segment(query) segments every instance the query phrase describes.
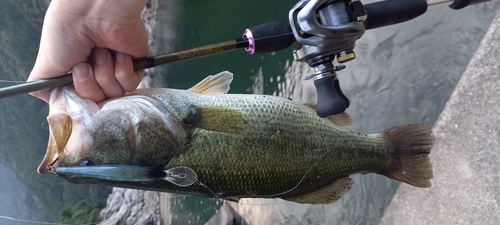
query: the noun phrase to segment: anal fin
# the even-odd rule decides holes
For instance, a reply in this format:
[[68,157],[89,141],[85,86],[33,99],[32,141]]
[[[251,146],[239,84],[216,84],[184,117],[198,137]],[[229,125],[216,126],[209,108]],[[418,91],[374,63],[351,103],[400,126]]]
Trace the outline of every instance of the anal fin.
[[294,196],[282,198],[285,200],[303,204],[327,204],[332,203],[336,201],[345,195],[352,187],[353,182],[351,178],[347,177],[342,177],[329,182],[329,183],[314,191]]

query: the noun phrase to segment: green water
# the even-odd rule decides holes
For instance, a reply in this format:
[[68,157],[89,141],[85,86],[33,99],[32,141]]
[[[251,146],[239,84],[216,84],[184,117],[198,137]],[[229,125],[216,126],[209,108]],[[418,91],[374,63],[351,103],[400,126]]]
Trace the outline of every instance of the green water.
[[[348,68],[338,74],[344,93],[351,99],[351,106],[347,111],[357,122],[354,130],[366,133],[372,133],[398,125],[417,122],[434,124],[500,6],[499,2],[492,2],[457,11],[444,7],[430,10],[425,15],[404,24],[368,31],[356,45],[357,60],[347,64]],[[290,9],[297,1],[185,1],[160,1],[154,47],[155,54],[206,45],[241,37],[245,28],[274,20],[286,20]],[[167,65],[155,69],[154,85],[160,87],[188,88],[208,75],[228,70],[235,74],[230,93],[261,93],[291,97],[295,100],[305,102],[316,102],[316,93],[310,82],[302,82],[300,78],[311,73],[310,68],[293,62],[292,52],[294,46],[286,50],[260,55],[250,55],[243,50]],[[354,175],[354,189],[335,204],[314,206],[275,201],[248,200],[237,205],[236,210],[243,218],[242,222],[257,224],[377,224],[400,183],[377,175]],[[185,196],[172,196],[170,202],[170,212],[173,224],[203,224],[221,207],[221,201]]]
[[[213,1],[192,2],[172,1],[168,3],[160,2],[160,9],[158,13],[158,22],[153,54],[191,48],[226,41],[241,37],[245,28],[261,24],[270,21],[287,19],[287,8],[291,8],[295,3],[294,1],[282,1],[270,1],[264,5],[249,1]],[[284,76],[286,68],[285,62],[292,59],[291,53],[293,48],[278,52],[256,55],[250,55],[243,50],[239,50],[208,57],[176,63],[156,68],[156,85],[179,88],[188,88],[208,75],[217,73],[224,70],[232,71],[235,75],[235,79],[231,86],[231,93],[248,93],[253,83],[252,76],[256,75],[261,69],[266,78]],[[175,26],[161,24],[162,18],[171,16],[175,14]],[[277,85],[265,85],[265,92],[272,92],[277,90]],[[161,7],[176,4],[177,10],[173,12]],[[166,33],[175,36],[172,40],[162,40]]]

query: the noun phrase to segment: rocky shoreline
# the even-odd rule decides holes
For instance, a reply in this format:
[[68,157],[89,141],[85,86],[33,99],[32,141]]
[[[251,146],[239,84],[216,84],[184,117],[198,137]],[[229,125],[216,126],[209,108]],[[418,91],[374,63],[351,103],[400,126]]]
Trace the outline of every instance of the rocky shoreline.
[[[100,225],[125,225],[140,224],[157,225],[161,224],[160,213],[160,193],[156,192],[119,188],[114,188],[107,200],[107,206],[100,212]],[[145,24],[149,39],[148,42],[150,49],[153,45],[155,36],[156,18],[156,14],[159,4],[158,0],[149,0],[141,15]],[[154,69],[148,69],[145,71],[145,75],[139,86],[140,88],[151,87],[151,75]]]
[[433,151],[430,156],[433,167],[434,175],[431,189],[417,189],[404,184],[400,186],[386,210],[380,223],[381,225],[400,224],[416,225],[425,224],[482,224],[499,224],[500,218],[500,190],[497,185],[500,181],[500,146],[500,118],[497,114],[500,110],[500,82],[498,70],[500,66],[500,10],[490,28],[462,76],[433,129],[436,140]]

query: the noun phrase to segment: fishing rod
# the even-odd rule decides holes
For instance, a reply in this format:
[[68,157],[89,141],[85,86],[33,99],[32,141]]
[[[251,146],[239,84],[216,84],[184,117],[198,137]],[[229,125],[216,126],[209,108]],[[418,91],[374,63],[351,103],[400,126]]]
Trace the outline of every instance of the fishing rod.
[[[430,8],[446,6],[456,10],[475,4],[489,1],[491,0],[389,0],[363,5],[360,0],[300,0],[289,12],[289,21],[274,21],[246,29],[242,38],[156,56],[133,59],[134,70],[146,69],[165,64],[212,55],[244,48],[249,54],[256,54],[277,51],[288,48],[295,42],[300,43],[293,53],[295,61],[305,62],[314,69],[314,73],[303,78],[303,80],[313,79],[318,95],[316,110],[319,116],[326,117],[343,112],[350,106],[349,99],[342,93],[336,72],[346,68],[344,64],[355,59],[354,45],[357,40],[362,37],[366,30],[387,26],[408,21],[422,15]],[[73,84],[72,73],[58,77],[27,82],[2,88],[0,88],[0,98]],[[335,58],[338,64],[334,65]]]
[[[208,45],[160,55],[133,59],[133,70],[146,69],[170,63],[203,57],[231,51],[243,48],[251,54],[255,54],[282,50],[291,46],[294,41],[293,34],[289,26],[286,21],[273,21],[246,29],[242,38],[238,38],[233,40]],[[10,97],[16,95],[68,85],[73,83],[72,73],[70,73],[57,77],[27,82],[2,88],[0,88],[0,98]],[[257,43],[260,48],[255,48]]]
[[[231,51],[238,49],[245,48],[250,54],[277,51],[287,48],[293,43],[293,34],[286,23],[275,21],[249,28],[245,31],[244,38],[239,38],[232,40],[204,46],[160,55],[133,59],[133,70],[146,69],[165,64],[208,56]],[[16,95],[68,85],[73,83],[72,73],[70,73],[57,77],[32,81],[0,88],[0,98],[10,97]],[[255,43],[259,43],[259,45],[266,45],[257,49],[255,47]]]

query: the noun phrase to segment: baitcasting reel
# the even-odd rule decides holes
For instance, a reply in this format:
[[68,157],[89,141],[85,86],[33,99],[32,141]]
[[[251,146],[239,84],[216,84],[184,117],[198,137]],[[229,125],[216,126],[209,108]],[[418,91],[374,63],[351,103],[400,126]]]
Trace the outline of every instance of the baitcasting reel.
[[300,44],[293,54],[296,61],[305,62],[314,69],[314,73],[304,78],[304,80],[313,79],[318,93],[318,100],[316,108],[317,114],[322,117],[326,117],[344,112],[349,106],[349,100],[342,92],[336,72],[345,68],[344,64],[356,58],[354,50],[355,42],[364,35],[365,30],[386,26],[407,21],[424,14],[430,7],[446,5],[455,10],[461,9],[469,5],[485,2],[490,0],[388,0],[364,5],[358,0],[301,0],[289,11],[289,23],[295,39]]
[[[298,47],[293,54],[296,61],[306,62],[310,66],[314,68],[314,74],[303,78],[304,80],[313,79],[318,93],[318,100],[316,109],[318,116],[325,117],[344,112],[350,105],[349,99],[342,93],[337,77],[336,72],[345,68],[344,63],[351,61],[356,57],[354,50],[355,42],[365,33],[365,22],[367,15],[362,3],[358,0],[302,0],[293,7],[289,14],[290,25],[295,37],[296,41],[300,43]],[[339,65],[334,65],[335,58]]]

